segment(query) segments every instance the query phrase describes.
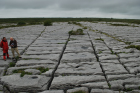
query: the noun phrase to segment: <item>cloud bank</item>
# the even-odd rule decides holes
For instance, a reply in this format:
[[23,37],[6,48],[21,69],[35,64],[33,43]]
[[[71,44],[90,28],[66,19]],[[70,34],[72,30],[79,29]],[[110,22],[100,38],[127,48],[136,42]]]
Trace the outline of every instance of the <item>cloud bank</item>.
[[0,18],[4,18],[29,17],[95,17],[118,18],[127,18],[140,19],[140,11],[139,13],[140,5],[140,0],[0,0]]

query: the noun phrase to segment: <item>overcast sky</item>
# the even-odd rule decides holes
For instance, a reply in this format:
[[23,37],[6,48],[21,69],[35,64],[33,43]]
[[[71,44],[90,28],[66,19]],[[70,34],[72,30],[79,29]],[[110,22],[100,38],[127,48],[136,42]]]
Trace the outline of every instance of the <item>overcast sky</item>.
[[111,18],[127,18],[136,19],[140,19],[140,0],[0,0],[0,18],[8,18],[27,17],[94,17]]

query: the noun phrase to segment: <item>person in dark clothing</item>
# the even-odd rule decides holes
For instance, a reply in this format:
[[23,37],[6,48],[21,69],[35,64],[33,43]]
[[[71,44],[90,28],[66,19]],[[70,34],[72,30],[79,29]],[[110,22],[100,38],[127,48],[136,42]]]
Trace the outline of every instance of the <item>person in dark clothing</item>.
[[6,62],[6,54],[8,59],[9,58],[8,49],[9,49],[8,44],[6,37],[3,37],[2,41],[0,43],[0,47],[3,48],[3,58]]
[[17,44],[17,42],[14,38],[13,40],[13,36],[12,38],[11,36],[9,46],[11,46],[11,50],[13,55],[13,58],[15,58],[15,53],[14,53],[16,50],[16,54],[17,53],[19,58],[21,58],[21,57],[18,51]]

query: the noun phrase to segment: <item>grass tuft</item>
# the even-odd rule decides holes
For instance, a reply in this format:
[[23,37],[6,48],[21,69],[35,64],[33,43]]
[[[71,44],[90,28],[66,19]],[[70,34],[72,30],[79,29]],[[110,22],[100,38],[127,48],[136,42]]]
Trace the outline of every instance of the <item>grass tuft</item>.
[[22,26],[26,25],[26,23],[22,21],[17,23],[18,26]]
[[50,70],[49,69],[49,68],[40,67],[36,69],[39,70],[40,70],[41,73],[43,73]]
[[78,29],[75,31],[72,30],[68,32],[70,36],[71,35],[84,35],[83,30],[82,29]]
[[128,88],[127,87],[126,92],[131,91],[134,89]]
[[137,48],[135,49],[140,50],[140,46],[138,45],[132,45],[125,47],[127,49],[132,48]]
[[99,40],[104,41],[104,39],[98,38],[94,40]]
[[21,73],[20,76],[21,77],[23,77],[26,73],[27,75],[31,75],[33,74],[29,72],[25,72],[24,69],[20,69],[18,70],[14,70],[13,73]]
[[14,62],[10,62],[9,67],[15,67],[16,63]]

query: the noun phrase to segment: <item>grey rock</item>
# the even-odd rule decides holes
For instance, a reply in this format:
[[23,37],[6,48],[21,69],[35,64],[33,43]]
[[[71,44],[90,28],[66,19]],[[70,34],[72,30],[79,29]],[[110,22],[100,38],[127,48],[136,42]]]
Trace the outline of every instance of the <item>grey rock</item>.
[[135,77],[135,75],[127,74],[122,74],[118,75],[109,75],[105,76],[107,77],[107,80],[111,81],[120,79],[123,80],[128,78]]
[[39,93],[64,93],[64,91],[62,90],[46,90],[48,91],[38,92]]
[[3,89],[3,86],[1,84],[0,86],[0,91],[4,90]]
[[88,87],[96,89],[109,89],[107,82],[91,82],[93,83],[89,83],[81,84],[82,87]]
[[49,60],[56,60],[57,61],[59,57],[59,54],[48,54],[47,56],[45,55],[23,55],[22,58],[25,59],[36,59]]
[[41,74],[42,75],[46,75],[44,76],[51,77],[52,75],[54,70],[53,69],[49,69],[49,71],[47,71]]
[[7,73],[6,74],[10,75],[11,73],[12,75],[14,70],[25,69],[33,69],[41,67],[48,68],[50,68],[46,65],[37,65],[33,66],[28,66],[16,67],[12,67],[7,69]]
[[81,88],[76,88],[67,90],[67,93],[71,93],[79,91],[83,91],[85,93],[89,93],[88,90],[88,88],[84,87],[79,87]]
[[10,91],[17,92],[31,92],[38,91],[42,91],[46,89],[48,85],[48,81],[50,80],[50,77],[48,77],[37,75],[25,75],[24,77],[20,77],[20,74],[16,74],[12,75],[6,76],[1,77],[1,81],[2,85],[7,85],[5,86],[9,87]]
[[62,89],[66,87],[77,86],[83,83],[90,82],[105,81],[105,77],[104,76],[94,75],[92,76],[63,76],[55,77],[53,81],[52,82],[51,89],[58,89],[56,88]]
[[83,52],[81,53],[64,53],[64,54],[61,61],[64,62],[78,62],[83,61],[81,62],[86,61],[96,60],[96,58],[94,54],[94,53],[87,52]]
[[38,75],[42,73],[38,70],[34,69],[27,69],[23,71],[28,72],[33,74],[31,75]]
[[140,86],[140,84],[138,85],[125,85],[125,89],[130,89],[135,90],[133,89],[138,90]]
[[118,93],[120,92],[110,90],[108,89],[92,89],[90,93]]
[[54,65],[58,63],[56,61],[48,60],[19,60],[21,61],[17,61],[16,65],[17,67],[24,66],[28,66],[41,65],[51,65],[56,66]]

